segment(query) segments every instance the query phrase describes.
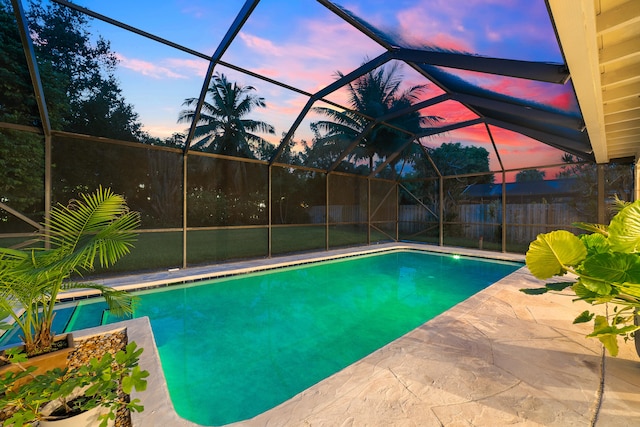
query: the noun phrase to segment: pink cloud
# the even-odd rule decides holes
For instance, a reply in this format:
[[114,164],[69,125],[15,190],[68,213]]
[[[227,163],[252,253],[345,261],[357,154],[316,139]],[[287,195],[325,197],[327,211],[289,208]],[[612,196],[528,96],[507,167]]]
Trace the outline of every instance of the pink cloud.
[[554,97],[550,98],[549,103],[555,107],[563,110],[568,111],[573,110],[577,108],[577,103],[575,97],[569,91],[565,91],[554,96]]
[[170,68],[184,71],[187,75],[191,76],[195,75],[199,77],[204,77],[208,69],[209,63],[206,61],[199,59],[189,59],[169,58],[162,61],[167,64]]
[[168,58],[163,59],[157,62],[151,62],[136,58],[129,58],[120,53],[115,53],[120,66],[145,76],[155,79],[187,79],[194,76],[203,77],[206,73],[209,64],[205,60],[190,59]]
[[313,93],[334,81],[338,70],[346,74],[361,65],[367,55],[372,58],[383,52],[382,48],[353,29],[350,25],[338,20],[333,21],[305,19],[292,29],[293,35],[281,44],[272,39],[248,30],[241,32],[237,41],[230,48],[223,59],[230,62],[279,80]]
[[157,79],[169,78],[174,79],[188,78],[185,75],[178,73],[167,67],[157,64],[139,59],[132,58],[128,58],[121,54],[117,53],[116,54],[120,66],[149,77]]
[[[466,30],[464,25],[457,15],[460,11],[448,13],[446,2],[438,2],[435,6],[432,1],[427,3],[421,2],[417,2],[413,7],[405,9],[396,14],[396,18],[400,27],[399,31],[405,41],[411,44],[422,45],[426,43],[440,48],[464,51],[471,51],[473,47],[470,43],[470,38],[465,36]],[[438,16],[434,18],[433,11],[438,10]]]
[[239,35],[240,38],[249,49],[254,51],[262,55],[275,56],[280,57],[285,55],[286,51],[282,48],[275,46],[274,43],[269,40],[245,33],[246,32],[240,32]]
[[474,119],[478,117],[475,113],[468,109],[458,102],[449,100],[430,107],[420,110],[421,115],[426,116],[435,116],[442,117],[443,119],[440,125],[445,125]]

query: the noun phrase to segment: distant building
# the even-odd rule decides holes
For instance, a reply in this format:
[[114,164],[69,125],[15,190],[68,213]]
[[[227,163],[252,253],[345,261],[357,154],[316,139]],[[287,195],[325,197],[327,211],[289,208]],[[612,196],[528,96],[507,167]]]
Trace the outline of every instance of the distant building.
[[[539,202],[543,199],[553,199],[557,202],[564,198],[575,198],[578,194],[578,179],[574,178],[559,179],[506,183],[506,192],[509,203],[520,203]],[[463,192],[463,197],[467,199],[482,201],[493,200],[500,200],[502,196],[502,184],[471,184]]]

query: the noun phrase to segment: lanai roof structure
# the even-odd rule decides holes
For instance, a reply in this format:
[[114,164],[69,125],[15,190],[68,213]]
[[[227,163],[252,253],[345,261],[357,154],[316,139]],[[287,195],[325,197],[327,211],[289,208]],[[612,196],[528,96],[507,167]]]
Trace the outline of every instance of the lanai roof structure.
[[[23,221],[31,214],[48,211],[49,202],[69,199],[63,192],[81,184],[80,168],[94,168],[76,155],[91,147],[116,162],[117,150],[129,151],[131,144],[185,159],[172,163],[182,178],[161,171],[126,179],[138,193],[149,192],[134,209],[148,210],[150,228],[181,230],[186,235],[188,227],[289,224],[286,219],[274,217],[271,171],[294,167],[315,174],[352,174],[360,178],[405,181],[482,175],[495,184],[513,181],[521,170],[545,168],[547,180],[570,163],[637,163],[639,140],[640,3],[632,0],[446,1],[313,1],[253,0],[187,4],[180,2],[118,2],[43,0],[42,9],[75,19],[86,44],[105,48],[103,59],[87,58],[87,47],[54,35],[59,29],[29,1],[3,0],[7,29],[19,44],[4,57],[15,58],[13,85],[6,88],[8,102],[0,103],[0,129],[42,135],[44,199],[27,214],[11,204],[19,195],[3,194],[0,208]],[[270,187],[259,189],[261,200],[250,205],[257,211],[235,222],[208,222],[187,215],[189,183],[204,177],[217,161],[239,169],[236,161],[252,165]],[[248,108],[253,134],[239,132],[239,140],[222,149],[224,134],[212,129],[211,89],[221,75],[233,90],[252,91],[260,100]],[[487,152],[488,169],[468,171],[433,156],[445,144]],[[353,96],[364,93],[366,78],[388,79],[397,100],[367,104]],[[75,83],[73,74],[92,61],[104,67],[92,76],[101,84],[90,88],[88,74]],[[445,212],[442,181],[429,211],[442,223]],[[314,206],[347,203],[327,196],[295,202],[310,212]],[[132,183],[153,176],[164,178],[163,187],[177,187],[172,195],[151,183]],[[92,173],[91,184],[115,170],[102,163],[105,171]],[[68,71],[71,84],[56,88]],[[167,168],[167,164],[156,161],[148,167]],[[117,113],[126,122],[116,129]],[[167,204],[177,209],[168,219]],[[426,207],[424,196],[413,196]],[[119,165],[131,173],[137,168]],[[13,99],[24,91],[23,101]],[[329,207],[323,215],[329,221]]]
[[[134,17],[90,1],[68,2],[55,2],[136,34],[128,37],[159,42],[207,65],[197,110],[197,114],[216,66],[240,72],[306,100],[289,126],[277,152],[270,160],[277,161],[280,153],[295,133],[315,103],[326,102],[336,108],[350,108],[337,94],[357,78],[386,64],[401,62],[412,70],[404,78],[414,84],[429,84],[428,94],[406,109],[375,117],[367,117],[369,125],[339,157],[345,158],[367,133],[382,125],[398,128],[393,121],[400,115],[426,111],[442,119],[420,132],[398,129],[407,135],[406,145],[395,146],[372,173],[373,177],[414,141],[463,129],[485,129],[495,147],[490,128],[500,128],[520,134],[583,159],[601,162],[635,156],[637,149],[638,91],[638,2],[606,0],[571,2],[553,1],[525,2],[515,5],[487,5],[482,8],[486,39],[463,43],[466,30],[453,27],[439,29],[434,40],[416,22],[399,19],[411,13],[432,19],[431,25],[452,25],[444,20],[438,22],[440,3],[402,2],[334,2],[322,0],[305,5],[268,1],[233,2],[223,9],[227,20],[236,13],[221,37],[214,52],[199,48],[199,43],[176,36],[169,26],[151,32],[168,16],[160,16],[169,8],[162,8],[153,16]],[[275,28],[283,23],[268,22],[274,11],[287,7],[298,12],[283,15],[287,27],[297,28],[307,19],[324,26],[328,36],[334,27],[353,37],[357,57],[349,63],[333,65],[343,73],[339,79],[312,82],[311,86],[276,69],[284,54],[294,61],[296,52],[281,50],[293,42],[282,29]],[[268,62],[261,64],[235,54],[238,45],[260,41],[266,44],[253,47],[262,50]],[[498,14],[509,13],[514,26],[502,34],[504,23],[491,16],[491,7]],[[332,51],[319,40],[317,46],[309,45],[308,50],[324,55]],[[187,133],[186,151],[192,143],[196,120]],[[268,49],[276,46],[276,33],[283,41],[279,51],[269,54]],[[122,66],[131,68],[133,59],[122,55]],[[499,148],[496,155],[504,170],[512,167],[501,158]],[[45,133],[62,129],[47,129],[49,120],[41,117]],[[40,114],[48,114],[45,102]],[[338,157],[331,167],[335,169],[340,162]],[[46,94],[40,92],[38,99],[46,99]],[[559,105],[558,98],[564,98],[565,105]],[[215,40],[209,40],[208,47],[216,44]],[[354,60],[362,64],[354,68]]]

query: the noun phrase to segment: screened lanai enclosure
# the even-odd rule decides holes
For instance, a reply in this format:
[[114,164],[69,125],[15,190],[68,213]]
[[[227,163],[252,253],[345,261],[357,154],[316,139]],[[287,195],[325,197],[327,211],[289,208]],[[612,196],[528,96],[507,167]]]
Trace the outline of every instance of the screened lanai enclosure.
[[[577,2],[576,11],[562,11],[563,1],[523,0],[514,2],[321,0],[131,1],[0,0],[0,246],[19,245],[43,227],[52,204],[62,203],[102,186],[124,195],[131,209],[141,212],[142,226],[134,250],[114,269],[133,271],[178,268],[229,260],[397,241],[407,241],[523,253],[538,233],[571,226],[574,221],[606,222],[610,198],[634,199],[634,166],[639,136],[625,137],[623,149],[605,150],[612,126],[638,128],[637,98],[627,97],[623,84],[637,84],[633,77],[607,83],[636,113],[631,119],[605,107],[606,134],[584,112],[595,105],[581,94],[571,62],[581,44],[562,37],[587,2]],[[601,50],[618,32],[637,62],[637,24],[634,30],[597,27]],[[622,8],[637,10],[638,2],[597,1],[599,17]]]

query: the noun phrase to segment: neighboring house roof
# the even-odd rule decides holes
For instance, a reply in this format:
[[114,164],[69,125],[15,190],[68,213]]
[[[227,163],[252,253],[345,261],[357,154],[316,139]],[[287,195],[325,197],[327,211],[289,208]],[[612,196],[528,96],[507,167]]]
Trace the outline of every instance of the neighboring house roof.
[[[506,183],[506,191],[508,196],[525,197],[530,197],[537,196],[544,197],[564,195],[575,194],[577,179],[574,177],[569,179],[560,179]],[[499,198],[502,194],[502,184],[472,184],[467,187],[462,194],[469,198]]]

